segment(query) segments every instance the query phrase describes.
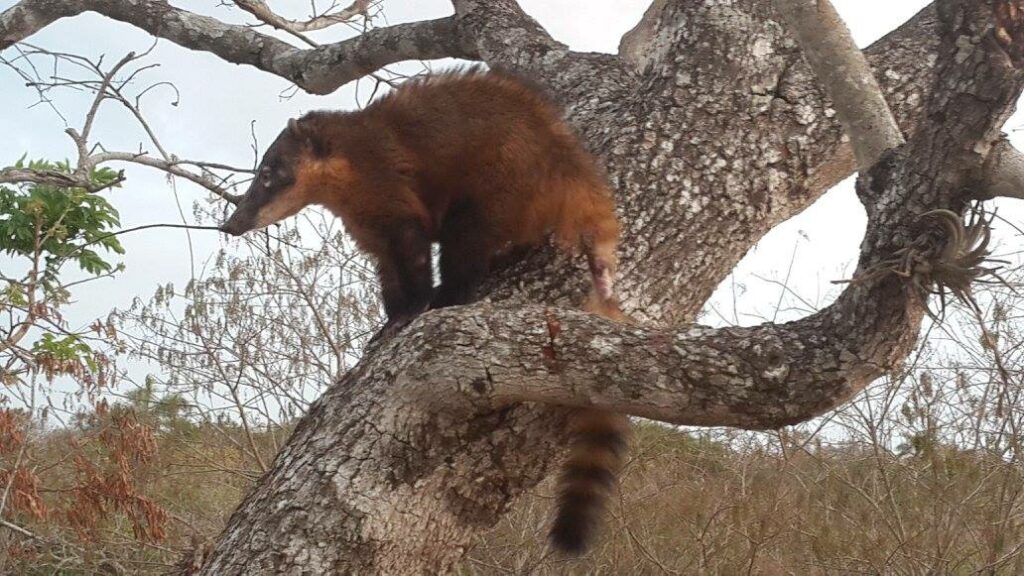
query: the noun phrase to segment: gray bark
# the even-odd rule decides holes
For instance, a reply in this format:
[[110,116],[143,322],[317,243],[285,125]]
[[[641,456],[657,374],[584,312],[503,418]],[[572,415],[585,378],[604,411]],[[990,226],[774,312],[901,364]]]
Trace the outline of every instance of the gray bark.
[[802,53],[825,91],[832,100],[836,113],[851,141],[858,167],[865,170],[871,167],[886,150],[897,147],[904,142],[901,132],[878,85],[873,72],[862,52],[856,45],[844,22],[828,0],[776,0],[775,5],[787,30],[797,39]]
[[[129,0],[84,0],[73,10],[51,0],[27,0],[0,15],[0,48],[85,6],[189,46],[281,75],[317,92],[390,58],[456,55],[514,68],[545,85],[607,168],[624,226],[619,287],[625,308],[642,322],[637,326],[622,326],[574,310],[586,288],[582,265],[545,250],[493,275],[485,290],[488,302],[423,315],[399,336],[369,349],[361,363],[315,403],[268,472],[232,517],[202,569],[205,574],[437,573],[452,569],[473,534],[494,524],[517,497],[544,477],[563,444],[567,408],[594,406],[679,424],[772,428],[812,418],[848,400],[872,380],[897,367],[915,344],[923,304],[906,282],[889,274],[853,284],[827,309],[794,323],[723,329],[686,325],[742,256],[771,228],[797,213],[853,170],[853,154],[801,54],[766,0],[659,0],[622,44],[620,56],[574,53],[553,39],[511,0],[454,0],[455,17],[422,25],[443,27],[400,49],[385,42],[383,59],[353,62],[366,44],[299,50],[246,29],[207,34],[219,24],[195,20],[158,1],[170,24],[157,24]],[[857,190],[870,218],[857,272],[873,271],[899,249],[915,242],[926,253],[944,240],[917,217],[937,207],[961,212],[970,193],[988,180],[1013,183],[1015,177],[998,172],[1015,153],[999,142],[999,130],[1022,88],[1018,56],[1024,37],[1013,19],[993,15],[993,6],[1023,8],[1021,0],[942,0],[866,51],[895,118],[910,138],[861,177]]]

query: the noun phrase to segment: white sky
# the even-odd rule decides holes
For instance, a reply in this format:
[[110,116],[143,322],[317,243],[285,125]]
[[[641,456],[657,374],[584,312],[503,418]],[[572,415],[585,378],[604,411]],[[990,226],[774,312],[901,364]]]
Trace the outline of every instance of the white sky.
[[[252,68],[226,63],[211,55],[187,50],[160,40],[149,61],[161,65],[146,78],[174,83],[180,92],[179,106],[170,106],[174,98],[170,90],[158,90],[147,97],[147,117],[168,150],[182,157],[251,166],[250,122],[255,120],[255,132],[265,146],[289,119],[313,108],[353,108],[355,88],[352,84],[330,96],[316,97],[300,93],[287,101],[278,96],[290,86],[285,81]],[[756,324],[758,312],[771,319],[781,288],[756,277],[786,278],[795,291],[820,306],[831,280],[845,277],[844,267],[853,262],[865,220],[848,181],[800,216],[777,228],[750,253],[714,298],[715,313],[708,313],[702,321],[716,325],[723,321]],[[94,283],[77,292],[78,301],[68,312],[74,323],[86,323],[116,307],[127,307],[134,296],[148,297],[159,283],[185,284],[191,273],[185,233],[158,229],[122,236],[127,269],[114,280]],[[615,52],[620,36],[637,22],[651,0],[521,0],[521,5],[557,38],[575,49]],[[75,156],[61,120],[46,106],[34,106],[36,94],[7,69],[0,69],[0,164],[7,166],[26,153],[31,158],[63,159]],[[46,48],[94,56],[106,54],[107,62],[115,61],[128,51],[145,51],[153,41],[146,33],[91,13],[53,24],[28,41]],[[127,165],[127,184],[107,194],[121,213],[124,227],[160,222],[181,222],[173,191],[161,173]],[[849,24],[859,44],[866,45],[891,30],[928,3],[923,0],[837,0],[837,7]],[[106,105],[97,122],[96,135],[108,149],[136,150],[144,138],[137,126],[112,104]],[[393,1],[384,3],[390,24],[450,14],[450,3],[441,0]],[[215,232],[196,231],[191,234],[198,266],[226,240]],[[66,92],[56,98],[65,116],[76,126],[89,99]],[[238,14],[211,1],[177,0],[174,5],[223,18]],[[190,183],[178,181],[177,200],[188,215],[193,202],[209,196]],[[295,8],[294,17],[303,17],[309,3],[270,0],[271,6]],[[338,38],[338,31],[312,35],[321,42]],[[15,4],[15,0],[0,0],[0,11]],[[0,256],[0,268],[11,263]],[[793,311],[778,319],[802,315]],[[1012,119],[1007,131],[1020,124]],[[734,314],[734,294],[740,312]]]

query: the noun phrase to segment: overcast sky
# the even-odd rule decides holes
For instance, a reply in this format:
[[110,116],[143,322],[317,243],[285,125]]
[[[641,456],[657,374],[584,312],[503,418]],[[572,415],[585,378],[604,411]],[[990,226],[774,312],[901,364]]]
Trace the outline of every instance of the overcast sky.
[[[350,85],[329,96],[315,97],[300,93],[287,100],[279,96],[290,87],[284,80],[251,68],[227,63],[207,53],[189,51],[161,39],[148,60],[161,66],[147,73],[146,79],[173,82],[181,96],[162,88],[147,95],[144,111],[166,148],[180,157],[251,166],[250,121],[264,146],[289,119],[313,108],[352,108],[355,104],[356,86]],[[795,291],[818,305],[825,304],[830,280],[842,278],[855,257],[864,225],[864,215],[847,181],[797,218],[777,228],[752,251],[712,301],[722,317],[709,311],[702,321],[713,324],[737,321],[743,324],[757,323],[756,312],[771,316],[781,288],[757,277],[788,279]],[[75,322],[86,322],[120,306],[127,306],[135,295],[150,296],[158,283],[184,283],[191,275],[186,238],[181,231],[157,230],[123,235],[127,269],[117,279],[94,284],[77,293],[79,302],[68,312]],[[558,39],[579,50],[615,52],[620,36],[635,25],[651,0],[522,0],[520,4]],[[7,69],[0,69],[0,166],[11,164],[19,157],[61,159],[75,156],[61,119],[45,106],[34,106],[37,96]],[[150,36],[131,27],[90,13],[54,24],[28,40],[45,48],[116,60],[129,51],[144,51],[154,42]],[[180,222],[174,192],[161,173],[129,165],[125,187],[108,193],[126,227],[157,222]],[[866,45],[891,30],[928,3],[923,0],[837,0],[837,5],[859,44]],[[108,104],[97,121],[96,135],[108,149],[135,150],[144,139],[140,130],[123,112]],[[389,24],[450,14],[450,3],[441,0],[385,1]],[[78,124],[89,99],[73,93],[57,94],[56,102],[73,127]],[[191,234],[198,264],[227,240],[215,232],[196,231]],[[239,11],[217,6],[217,0],[172,2],[181,7],[224,19],[239,17]],[[177,182],[177,201],[189,215],[192,203],[206,199],[208,194],[186,182]],[[309,2],[270,0],[275,9],[294,8],[290,15],[303,18]],[[335,40],[347,34],[342,30],[311,35],[321,41]],[[15,0],[0,0],[0,11],[15,4]],[[1006,128],[1011,130],[1021,123],[1015,117]],[[734,294],[741,313],[733,313]],[[1012,208],[1002,215],[1020,214]]]

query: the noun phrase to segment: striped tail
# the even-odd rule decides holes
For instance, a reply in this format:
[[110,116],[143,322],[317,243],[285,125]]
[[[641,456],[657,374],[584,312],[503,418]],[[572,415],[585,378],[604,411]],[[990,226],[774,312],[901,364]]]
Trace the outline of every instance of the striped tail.
[[[588,547],[598,530],[607,501],[611,495],[625,453],[630,424],[627,416],[599,410],[585,409],[576,414],[571,425],[572,447],[558,479],[557,512],[549,535],[553,547],[565,554],[578,555]],[[617,265],[616,249],[618,234],[618,225],[609,193],[590,194],[589,203],[580,201],[573,205],[595,207],[588,213],[589,221],[576,226],[584,231],[582,236],[594,287],[583,309],[614,321],[632,323],[632,319],[622,312],[615,297],[613,284]]]
[[576,415],[572,427],[573,445],[560,475],[556,516],[550,534],[552,545],[563,553],[575,555],[583,552],[589,545],[598,529],[606,503],[612,492],[625,450],[629,429],[629,421],[626,416],[597,410],[585,410]]

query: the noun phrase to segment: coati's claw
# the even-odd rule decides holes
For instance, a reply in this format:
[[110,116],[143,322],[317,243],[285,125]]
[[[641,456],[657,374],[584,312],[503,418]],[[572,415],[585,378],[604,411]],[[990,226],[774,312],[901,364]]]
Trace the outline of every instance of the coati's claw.
[[369,343],[374,343],[382,340],[386,340],[394,337],[406,327],[417,316],[413,315],[399,316],[389,319],[381,329],[370,339]]
[[614,299],[613,278],[611,267],[602,259],[590,254],[588,257],[588,262],[592,278],[594,292],[601,301],[610,301]]

